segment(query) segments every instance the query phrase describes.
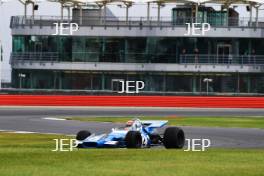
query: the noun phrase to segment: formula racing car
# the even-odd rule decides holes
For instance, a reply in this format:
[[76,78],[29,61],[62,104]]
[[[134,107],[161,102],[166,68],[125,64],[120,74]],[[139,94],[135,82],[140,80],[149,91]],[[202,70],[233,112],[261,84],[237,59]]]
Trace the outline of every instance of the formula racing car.
[[160,128],[166,125],[169,121],[150,120],[152,121],[142,121],[138,119],[132,119],[125,124],[127,125],[123,128],[115,128],[108,134],[96,135],[84,130],[77,133],[76,137],[78,148],[111,148],[115,147],[122,148],[147,148],[152,146],[163,145],[167,148],[175,148],[179,149],[183,148],[185,141],[185,137],[184,132],[181,128],[175,127],[167,127],[163,135],[157,134],[157,128]]

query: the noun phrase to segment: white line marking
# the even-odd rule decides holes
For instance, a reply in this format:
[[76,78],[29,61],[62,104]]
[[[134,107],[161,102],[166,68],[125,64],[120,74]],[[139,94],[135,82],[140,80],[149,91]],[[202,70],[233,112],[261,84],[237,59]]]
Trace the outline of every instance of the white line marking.
[[11,131],[10,133],[23,134],[34,134],[36,132],[24,131]]
[[50,117],[46,117],[42,119],[48,120],[52,120],[63,121],[67,119],[59,118]]
[[55,135],[59,135],[72,136],[76,136],[74,134],[70,134],[56,133],[46,133],[40,132],[26,131],[22,131],[8,130],[0,130],[0,132],[9,133],[24,134],[40,134]]

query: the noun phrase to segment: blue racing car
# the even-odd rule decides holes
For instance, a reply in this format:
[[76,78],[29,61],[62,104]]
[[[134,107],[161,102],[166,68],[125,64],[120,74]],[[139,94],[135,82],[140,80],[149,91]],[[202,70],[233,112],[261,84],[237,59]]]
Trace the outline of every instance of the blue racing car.
[[78,148],[111,148],[115,147],[122,148],[147,148],[152,146],[163,145],[167,148],[175,148],[179,149],[183,148],[185,141],[185,137],[184,132],[181,128],[175,127],[167,127],[165,130],[164,135],[157,134],[157,128],[160,128],[166,125],[169,121],[150,120],[152,121],[142,121],[138,119],[132,119],[126,123],[126,125],[123,129],[118,128],[114,128],[109,134],[105,134],[97,135],[93,134],[88,131],[81,131],[77,133],[76,137],[78,145]]

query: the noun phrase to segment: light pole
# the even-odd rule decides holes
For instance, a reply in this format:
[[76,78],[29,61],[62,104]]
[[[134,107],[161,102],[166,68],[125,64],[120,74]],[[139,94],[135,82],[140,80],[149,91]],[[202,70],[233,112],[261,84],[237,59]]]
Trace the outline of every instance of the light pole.
[[26,77],[26,74],[20,73],[18,74],[19,80],[19,87],[21,90],[22,86],[22,79]]
[[203,82],[206,82],[206,86],[207,96],[209,92],[209,82],[212,82],[214,80],[209,78],[205,78],[204,77]]

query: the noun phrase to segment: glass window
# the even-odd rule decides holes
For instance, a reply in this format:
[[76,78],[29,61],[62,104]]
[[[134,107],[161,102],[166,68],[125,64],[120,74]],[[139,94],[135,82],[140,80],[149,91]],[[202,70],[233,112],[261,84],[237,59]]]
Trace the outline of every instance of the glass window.
[[103,51],[100,56],[100,61],[105,62],[124,62],[125,46],[124,39],[120,38],[103,38],[102,41],[102,47]]
[[73,38],[69,37],[62,36],[58,38],[57,42],[59,50],[59,56],[61,61],[72,61],[72,39]]
[[145,55],[146,53],[146,38],[142,38],[144,37],[140,38],[127,38],[125,39],[126,57],[126,62],[131,62],[140,63],[147,62],[147,59]]
[[177,62],[176,52],[177,50],[177,39],[169,38],[156,38],[152,37],[154,38],[148,38],[147,41],[148,45],[147,46],[150,62],[155,63],[169,63],[169,62],[173,63]]
[[13,52],[25,52],[25,40],[24,42],[25,38],[21,36],[13,36]]

